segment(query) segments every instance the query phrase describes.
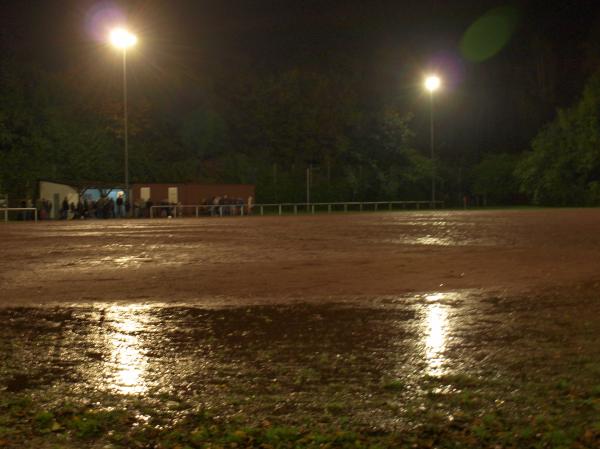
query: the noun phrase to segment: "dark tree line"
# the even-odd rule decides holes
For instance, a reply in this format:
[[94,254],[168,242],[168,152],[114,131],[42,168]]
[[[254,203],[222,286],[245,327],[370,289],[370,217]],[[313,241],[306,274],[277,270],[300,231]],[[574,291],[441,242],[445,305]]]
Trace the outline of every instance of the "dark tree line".
[[[249,70],[221,75],[200,95],[192,95],[188,105],[178,108],[165,107],[165,101],[133,91],[130,106],[130,177],[133,182],[253,183],[257,188],[257,199],[262,202],[300,202],[305,200],[307,168],[311,173],[312,201],[381,200],[412,200],[429,198],[432,170],[422,110],[420,124],[411,108],[397,96],[365,94],[361,70],[341,65],[318,68],[300,65],[272,70]],[[38,179],[121,182],[123,178],[123,145],[121,93],[117,87],[108,95],[93,95],[93,83],[85,83],[67,73],[53,73],[4,55],[0,71],[0,193],[8,193],[11,198],[34,197]],[[579,99],[571,107],[559,109],[546,125],[530,131],[531,145],[499,151],[494,148],[464,148],[451,152],[442,147],[438,154],[436,174],[440,197],[449,205],[460,205],[464,195],[478,199],[478,204],[599,205],[600,199],[600,75],[591,75]],[[539,98],[521,98],[515,105],[515,116],[528,117],[527,111],[538,111],[532,126],[543,123],[542,107],[531,106],[546,99],[548,104],[558,88],[541,67],[538,74]]]
[[[414,199],[427,197],[431,163],[414,148],[410,114],[385,104],[367,108],[362,106],[351,81],[335,73],[296,68],[265,76],[253,76],[228,80],[227,91],[211,96],[184,114],[162,114],[158,106],[133,98],[130,103],[130,168],[132,181],[255,183],[260,201],[304,201],[306,187],[306,169],[310,168],[313,199],[318,201],[395,199],[399,198]],[[117,91],[114,98],[82,102],[82,89],[65,81],[64,77],[54,76],[27,66],[5,64],[0,73],[0,187],[13,197],[32,196],[38,179],[120,181],[123,177],[122,111]]]

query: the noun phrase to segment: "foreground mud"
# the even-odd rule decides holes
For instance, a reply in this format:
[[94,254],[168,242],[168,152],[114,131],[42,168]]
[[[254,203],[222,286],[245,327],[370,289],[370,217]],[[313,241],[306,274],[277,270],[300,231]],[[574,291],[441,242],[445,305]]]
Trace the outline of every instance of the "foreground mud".
[[[0,308],[0,357],[3,361],[0,371],[0,445],[11,447],[203,447],[216,442],[225,446],[316,447],[325,442],[347,448],[375,444],[415,444],[419,447],[484,446],[491,443],[517,447],[596,447],[600,440],[600,302],[595,295],[558,293],[542,297],[499,297],[466,292],[449,292],[413,296],[363,299],[357,302],[215,307],[207,303],[194,306],[101,304],[88,307]],[[284,438],[268,440],[286,428]]]

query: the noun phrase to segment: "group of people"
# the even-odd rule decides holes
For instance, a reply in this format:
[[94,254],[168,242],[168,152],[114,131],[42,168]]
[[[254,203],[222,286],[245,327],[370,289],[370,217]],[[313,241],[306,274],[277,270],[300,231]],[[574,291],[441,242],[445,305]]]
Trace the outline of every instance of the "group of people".
[[[140,218],[179,216],[196,212],[188,209],[184,210],[181,203],[174,204],[165,199],[156,205],[152,199],[134,201],[132,211],[130,203],[120,191],[116,198],[106,195],[101,196],[97,201],[81,197],[77,203],[70,201],[66,196],[63,200],[57,213],[57,217],[62,220],[77,219],[88,219],[93,218],[102,219],[131,217]],[[223,195],[201,200],[199,205],[198,214],[208,216],[222,216],[247,215],[251,213],[253,197],[249,197],[246,204],[243,198],[235,198]],[[43,220],[52,218],[53,203],[41,197],[35,204],[30,200],[21,202],[21,207],[36,208],[38,212],[38,219]],[[33,219],[33,212],[23,211],[18,218],[24,220]],[[160,206],[152,213],[153,206]]]
[[204,214],[213,216],[234,215],[241,215],[243,210],[243,214],[248,214],[249,205],[252,203],[252,197],[248,197],[248,205],[246,205],[243,198],[236,198],[228,197],[228,195],[224,195],[202,200],[201,204],[205,206],[204,210]]
[[124,198],[122,194],[118,194],[116,200],[108,196],[101,196],[96,202],[85,198],[83,199],[80,198],[77,204],[73,202],[70,203],[66,197],[63,200],[59,218],[63,220],[67,219],[108,218],[123,218],[128,216],[130,207],[129,201]]
[[[34,203],[30,200],[23,200],[18,206],[24,209],[37,209],[37,214],[38,220],[47,220],[51,218],[52,210],[52,201],[48,200],[44,198],[40,198]],[[18,213],[17,220],[32,220],[35,218],[33,210],[23,210]]]
[[[222,216],[245,215],[250,214],[253,199],[251,195],[246,203],[243,198],[238,197],[234,198],[227,195],[223,195],[202,199],[198,206],[198,214],[206,216]],[[182,203],[172,204],[165,200],[158,204],[158,210],[150,215],[156,217],[182,216],[196,213],[195,210],[182,207]],[[150,211],[151,206],[146,205],[145,209],[140,210]],[[152,203],[150,199],[148,203]],[[147,216],[145,213],[143,216]]]
[[[44,198],[41,198],[35,201],[35,205],[31,199],[21,201],[20,208],[24,208],[31,209],[35,208],[37,212],[38,219],[42,220],[50,218],[53,205],[51,201]],[[25,211],[20,211],[18,214],[18,220],[34,220],[34,212],[29,210]]]

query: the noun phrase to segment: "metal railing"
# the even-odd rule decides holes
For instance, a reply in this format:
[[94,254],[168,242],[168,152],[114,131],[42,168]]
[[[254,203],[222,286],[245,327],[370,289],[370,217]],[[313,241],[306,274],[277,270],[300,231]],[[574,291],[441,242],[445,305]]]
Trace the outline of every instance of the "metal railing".
[[38,220],[38,212],[36,208],[0,208],[0,212],[4,212],[4,222],[8,222],[8,213],[13,211],[17,212],[22,211],[33,211],[34,221],[37,222]]
[[231,204],[227,205],[166,205],[150,206],[150,218],[154,218],[154,210],[158,209],[167,210],[167,215],[175,218],[179,216],[184,216],[183,210],[187,209],[194,209],[194,215],[199,218],[200,214],[200,210],[204,211],[207,215],[214,216],[239,215],[242,216],[247,212],[247,206],[244,204],[236,205],[238,204]]
[[391,211],[395,209],[397,210],[400,206],[405,209],[411,206],[418,210],[423,206],[431,208],[443,207],[444,201],[389,201],[367,202],[332,202],[310,203],[289,203],[257,204],[253,206],[253,209],[258,209],[260,215],[264,215],[266,209],[273,209],[277,215],[282,215],[288,211],[296,215],[302,211],[314,214],[318,211],[322,211],[326,209],[327,213],[337,212],[339,211],[348,212],[356,211],[360,212],[367,211],[379,211],[386,210]]
[[254,211],[260,215],[270,212],[277,215],[307,213],[313,214],[324,211],[328,213],[339,212],[388,211],[412,208],[419,210],[423,208],[433,209],[444,206],[444,201],[395,201],[361,202],[350,202],[293,203],[274,203],[254,204],[249,208],[247,204],[241,205],[169,205],[151,206],[150,211],[150,218],[154,218],[154,209],[168,209],[167,214],[174,218],[184,215],[182,211],[188,208],[194,208],[196,217],[200,216],[200,211],[207,212],[207,215],[217,216],[232,215],[248,215]]

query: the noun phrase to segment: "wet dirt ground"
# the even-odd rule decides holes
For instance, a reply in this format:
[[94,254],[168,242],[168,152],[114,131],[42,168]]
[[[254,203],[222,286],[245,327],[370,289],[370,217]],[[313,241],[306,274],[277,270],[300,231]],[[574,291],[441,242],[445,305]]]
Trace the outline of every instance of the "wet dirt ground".
[[0,305],[13,306],[28,303],[103,301],[214,301],[215,297],[233,299],[234,303],[245,302],[248,298],[281,300],[287,298],[372,296],[413,292],[449,291],[466,288],[519,292],[600,279],[600,210],[593,209],[520,211],[393,213],[389,214],[335,215],[165,220],[60,222],[4,225],[0,230],[0,286],[3,293]]
[[72,448],[91,447],[189,448],[195,447],[479,447],[600,447],[600,210],[550,210],[469,212],[414,212],[354,215],[15,224],[0,227],[0,447]]

